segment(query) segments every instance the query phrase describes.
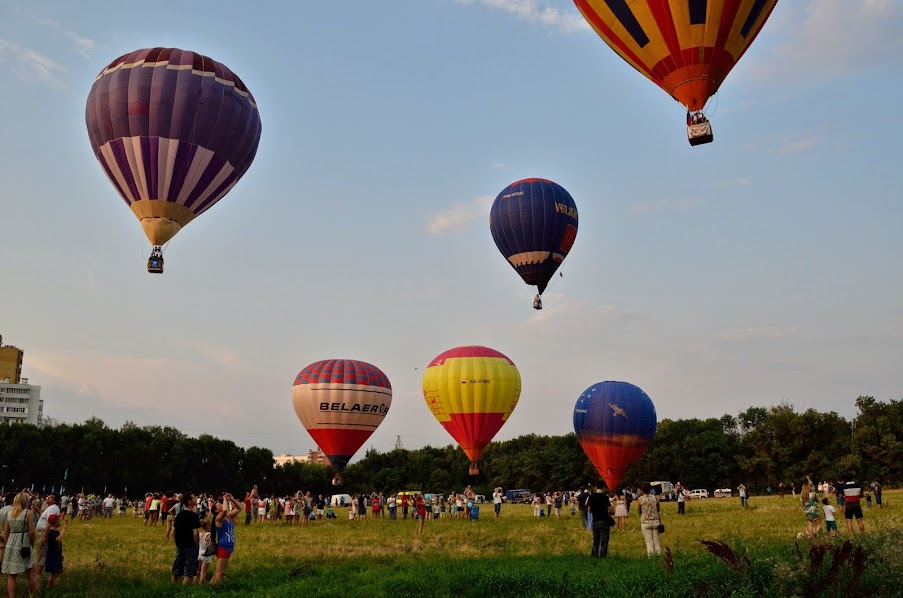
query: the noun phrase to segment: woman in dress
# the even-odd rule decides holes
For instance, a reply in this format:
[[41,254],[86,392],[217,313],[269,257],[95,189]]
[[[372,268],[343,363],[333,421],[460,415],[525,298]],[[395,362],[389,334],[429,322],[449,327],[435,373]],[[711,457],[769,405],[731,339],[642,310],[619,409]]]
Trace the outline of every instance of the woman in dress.
[[26,573],[31,594],[36,594],[38,590],[37,578],[35,568],[35,556],[32,548],[35,540],[35,524],[32,512],[28,507],[29,495],[21,491],[15,498],[3,530],[3,535],[7,539],[2,564],[2,573],[7,575],[8,596],[15,596],[16,590],[16,582],[18,574]]
[[617,495],[617,503],[615,509],[616,529],[621,530],[626,530],[626,522],[628,514],[625,495],[624,495],[623,491]]

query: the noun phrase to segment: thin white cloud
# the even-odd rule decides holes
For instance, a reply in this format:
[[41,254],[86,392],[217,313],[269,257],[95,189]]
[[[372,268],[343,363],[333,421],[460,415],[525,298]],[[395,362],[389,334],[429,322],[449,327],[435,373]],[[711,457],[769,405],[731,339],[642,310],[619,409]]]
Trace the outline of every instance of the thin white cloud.
[[809,149],[817,144],[813,138],[803,138],[782,143],[778,148],[778,153],[783,154],[799,153]]
[[92,53],[97,47],[96,42],[92,39],[81,36],[73,32],[65,32],[65,36],[71,39],[75,43],[76,47],[81,54],[86,57],[90,57]]
[[464,228],[479,216],[485,216],[488,212],[494,198],[490,196],[480,196],[467,203],[456,202],[452,207],[433,216],[427,224],[426,229],[430,234],[440,234]]
[[38,372],[41,376],[34,376],[35,380],[40,379],[42,385],[63,387],[80,396],[97,397],[121,405],[141,405],[148,401],[157,400],[167,403],[169,399],[159,396],[160,388],[153,388],[158,385],[163,386],[171,379],[184,377],[194,366],[175,359],[163,357],[138,357],[115,354],[82,352],[69,353],[36,351],[29,354],[28,369]]
[[495,10],[499,10],[507,13],[519,20],[548,27],[558,32],[567,33],[589,29],[589,25],[578,11],[571,6],[572,10],[561,10],[545,2],[538,2],[534,0],[455,0],[460,4],[468,5],[479,4]]
[[506,164],[502,162],[492,162],[494,163],[490,163],[490,167],[495,169],[499,169],[507,167],[506,166]]
[[679,199],[663,198],[636,202],[630,206],[631,213],[643,215],[658,212],[669,211],[683,211],[694,207],[703,201],[699,198],[683,198]]
[[751,179],[742,177],[737,179],[736,178],[735,183],[738,185],[745,186],[751,184]]
[[197,339],[183,341],[184,345],[195,351],[200,355],[216,365],[232,369],[239,368],[245,361],[232,346],[220,344],[208,341]]
[[56,86],[62,86],[61,82],[56,75],[65,71],[63,67],[47,56],[9,40],[0,37],[0,65],[9,64],[16,75],[22,79],[40,80]]
[[730,341],[757,340],[764,339],[782,339],[799,330],[794,327],[769,326],[767,327],[753,327],[732,329],[723,331],[720,336],[723,340]]
[[803,3],[779,3],[771,19],[764,29],[768,36],[776,39],[776,43],[769,55],[758,60],[753,72],[758,79],[773,80],[776,76],[797,82],[802,77],[843,75],[877,66],[903,66],[903,37],[898,34],[903,21],[903,4],[898,0],[811,0]]

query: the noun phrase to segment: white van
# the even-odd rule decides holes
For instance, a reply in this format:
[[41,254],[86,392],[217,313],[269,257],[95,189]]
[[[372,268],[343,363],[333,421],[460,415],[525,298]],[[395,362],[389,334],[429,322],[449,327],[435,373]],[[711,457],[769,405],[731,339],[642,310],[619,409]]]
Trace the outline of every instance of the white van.
[[667,481],[653,481],[651,484],[654,493],[660,501],[669,501],[675,499],[674,492],[674,487],[672,483]]
[[330,499],[330,505],[334,507],[342,506],[346,507],[350,507],[352,502],[352,497],[348,494],[333,494]]
[[709,495],[707,489],[694,489],[690,491],[689,495],[691,499],[708,498]]

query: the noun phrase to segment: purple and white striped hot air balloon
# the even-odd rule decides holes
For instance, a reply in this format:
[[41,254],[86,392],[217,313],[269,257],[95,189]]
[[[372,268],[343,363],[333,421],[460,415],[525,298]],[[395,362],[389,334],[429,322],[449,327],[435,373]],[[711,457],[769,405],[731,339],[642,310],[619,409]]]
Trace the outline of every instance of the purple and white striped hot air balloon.
[[193,219],[203,213],[224,196],[247,171],[256,154],[261,134],[261,121],[254,98],[239,77],[224,65],[208,57],[189,51],[172,48],[151,48],[137,50],[116,59],[97,76],[87,99],[86,122],[92,149],[111,182],[139,220],[154,250],[147,270],[162,273],[162,246]]

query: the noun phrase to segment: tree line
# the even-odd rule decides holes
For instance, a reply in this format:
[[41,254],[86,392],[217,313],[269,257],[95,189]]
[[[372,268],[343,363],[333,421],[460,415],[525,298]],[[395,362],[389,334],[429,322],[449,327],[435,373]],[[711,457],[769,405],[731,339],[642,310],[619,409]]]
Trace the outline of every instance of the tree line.
[[[599,479],[573,433],[560,436],[528,435],[490,444],[483,453],[478,477],[468,476],[469,459],[454,445],[382,452],[371,449],[342,473],[346,484],[339,488],[331,486],[332,473],[327,466],[303,463],[274,467],[272,451],[259,447],[241,448],[231,441],[207,435],[192,438],[171,427],[143,426],[128,422],[118,430],[107,427],[100,419],[92,418],[81,424],[39,428],[24,423],[0,427],[0,484],[8,488],[34,485],[37,491],[65,488],[71,492],[107,492],[135,497],[150,491],[184,490],[218,492],[228,489],[236,494],[257,484],[262,493],[284,495],[302,489],[317,494],[412,490],[451,492],[471,484],[478,493],[490,494],[493,487],[528,488],[536,491],[576,489]],[[836,480],[852,476],[862,481],[876,479],[889,486],[903,481],[903,401],[885,403],[863,395],[856,400],[857,416],[849,421],[834,412],[822,413],[812,408],[798,413],[791,404],[750,408],[736,416],[726,415],[720,418],[662,420],[645,455],[627,471],[623,483],[628,486],[655,480],[681,481],[687,488],[733,488],[742,483],[754,493],[776,488],[779,482],[800,484],[807,478]]]

